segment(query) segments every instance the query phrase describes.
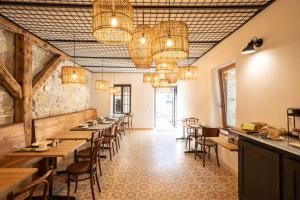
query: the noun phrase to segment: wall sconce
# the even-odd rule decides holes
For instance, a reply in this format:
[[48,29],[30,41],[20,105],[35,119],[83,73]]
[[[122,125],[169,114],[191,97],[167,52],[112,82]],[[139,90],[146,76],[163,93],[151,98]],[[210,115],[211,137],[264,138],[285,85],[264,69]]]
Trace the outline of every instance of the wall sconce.
[[259,39],[256,37],[254,37],[243,50],[242,53],[243,54],[250,54],[255,52],[256,51],[255,47],[257,48],[261,47],[263,43],[263,39],[259,38]]

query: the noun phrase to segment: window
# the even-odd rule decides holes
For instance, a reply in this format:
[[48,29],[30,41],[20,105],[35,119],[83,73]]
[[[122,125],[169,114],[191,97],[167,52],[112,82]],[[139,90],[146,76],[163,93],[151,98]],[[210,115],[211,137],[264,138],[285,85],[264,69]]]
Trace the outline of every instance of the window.
[[221,102],[222,116],[223,126],[224,128],[231,127],[235,127],[236,123],[236,69],[234,64],[231,65],[223,68],[219,70],[219,76],[220,90]]
[[113,112],[117,114],[123,114],[130,113],[131,111],[131,85],[114,85],[114,87],[119,87],[120,89],[120,93],[116,95],[113,96]]

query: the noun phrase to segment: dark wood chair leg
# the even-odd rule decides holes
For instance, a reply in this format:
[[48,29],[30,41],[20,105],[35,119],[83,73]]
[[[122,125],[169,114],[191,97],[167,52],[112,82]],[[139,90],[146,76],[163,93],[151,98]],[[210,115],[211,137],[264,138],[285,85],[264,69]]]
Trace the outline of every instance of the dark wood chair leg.
[[196,161],[197,153],[197,149],[198,145],[196,141],[195,142],[195,159]]
[[77,191],[78,183],[78,176],[76,176],[75,181],[75,188],[74,193],[78,192]]
[[92,194],[93,200],[95,200],[94,188],[93,184],[94,186],[93,180],[93,176],[94,175],[90,176],[90,182]]
[[188,136],[188,148],[190,152],[191,150],[191,136]]
[[111,145],[111,147],[113,151],[113,155],[115,155],[115,147],[114,149],[115,145],[114,147],[115,140]]
[[111,142],[109,145],[109,151],[110,161],[112,161],[112,154],[111,149],[112,151],[111,146]]
[[205,167],[205,147],[206,146],[202,145],[202,157],[203,163],[203,167]]
[[68,173],[67,184],[67,199],[69,200],[70,194],[70,189],[71,183],[70,176]]
[[216,156],[217,162],[218,167],[220,167],[218,155],[218,144],[215,149]]
[[[98,163],[100,175],[101,177],[102,175],[101,162],[100,157],[98,157]],[[99,156],[100,156],[100,155],[99,154]]]
[[211,147],[209,145],[208,150],[208,157],[210,160],[210,151]]
[[118,145],[117,142],[118,144],[117,140],[117,138],[115,142],[116,153],[118,153]]
[[96,171],[94,175],[95,175],[96,182],[98,187],[98,191],[101,192],[100,182],[99,181],[97,171]]

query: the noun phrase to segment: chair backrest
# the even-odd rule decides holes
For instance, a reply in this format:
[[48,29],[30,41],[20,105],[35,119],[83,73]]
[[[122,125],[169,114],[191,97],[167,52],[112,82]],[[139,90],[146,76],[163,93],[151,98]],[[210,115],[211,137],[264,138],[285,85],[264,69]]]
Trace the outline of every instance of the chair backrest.
[[203,127],[202,130],[202,135],[204,138],[207,137],[219,137],[219,132],[220,132],[219,128],[213,128]]
[[184,121],[185,123],[190,125],[193,124],[198,124],[199,123],[199,119],[191,117],[189,118],[184,119]]
[[95,148],[98,143],[98,138],[100,137],[97,137],[98,132],[92,132],[91,142],[90,149],[90,160],[89,158],[90,164],[90,169],[92,174],[92,170],[93,170],[96,163],[96,161],[98,153],[98,148]]
[[44,185],[43,192],[43,200],[46,200],[48,195],[48,190],[49,186],[52,176],[53,171],[53,167],[51,166],[47,172],[42,176],[35,180],[27,186],[15,193],[13,192],[9,193],[7,199],[9,200],[13,200],[20,196],[25,194],[25,193],[29,192],[29,194],[27,198],[25,199],[31,200],[35,191],[40,185]]

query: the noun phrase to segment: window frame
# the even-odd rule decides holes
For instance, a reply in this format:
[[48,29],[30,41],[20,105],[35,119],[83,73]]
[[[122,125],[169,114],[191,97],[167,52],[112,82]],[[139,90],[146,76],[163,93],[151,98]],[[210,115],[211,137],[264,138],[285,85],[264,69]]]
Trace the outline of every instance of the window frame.
[[[120,93],[122,94],[118,95],[113,94],[113,113],[116,114],[128,114],[126,113],[128,112],[124,113],[124,106],[123,102],[124,96],[124,89],[125,87],[129,87],[129,105],[128,103],[129,108],[129,112],[127,113],[131,113],[131,102],[132,92],[131,88],[132,90],[131,84],[114,84],[114,87],[120,87],[121,89]],[[120,96],[121,98],[121,112],[116,112],[116,103],[115,105],[116,96]]]
[[233,128],[227,124],[227,107],[225,97],[224,86],[223,73],[226,71],[236,68],[236,64],[234,63],[231,64],[221,68],[218,70],[218,74],[220,94],[221,104],[220,103],[222,118],[222,124],[223,128]]

